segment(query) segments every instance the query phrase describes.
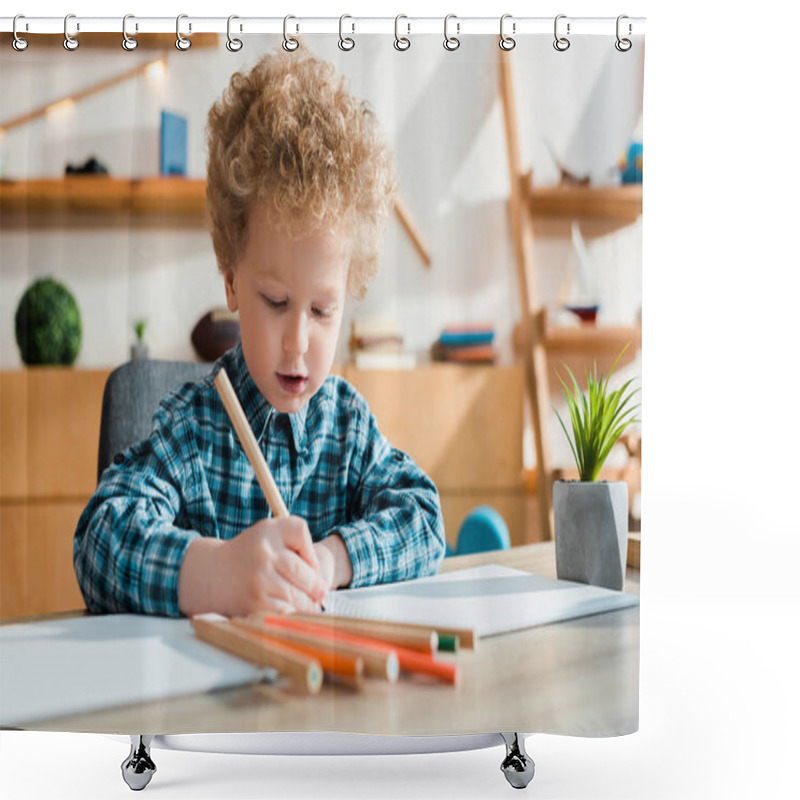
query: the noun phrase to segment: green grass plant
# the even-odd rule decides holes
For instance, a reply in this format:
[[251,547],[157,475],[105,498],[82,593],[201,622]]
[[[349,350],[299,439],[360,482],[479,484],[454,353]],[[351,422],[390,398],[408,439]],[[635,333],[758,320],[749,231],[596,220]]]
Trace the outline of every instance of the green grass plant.
[[610,391],[608,381],[615,367],[627,349],[627,344],[617,357],[607,375],[598,375],[595,361],[593,373],[587,372],[587,391],[582,392],[572,372],[566,364],[564,365],[572,381],[571,388],[559,374],[572,425],[572,439],[569,434],[560,414],[554,409],[570,445],[579,473],[579,481],[596,481],[601,468],[615,443],[629,425],[641,421],[634,416],[640,404],[629,405],[639,390],[631,387],[633,379],[627,381],[618,389]]

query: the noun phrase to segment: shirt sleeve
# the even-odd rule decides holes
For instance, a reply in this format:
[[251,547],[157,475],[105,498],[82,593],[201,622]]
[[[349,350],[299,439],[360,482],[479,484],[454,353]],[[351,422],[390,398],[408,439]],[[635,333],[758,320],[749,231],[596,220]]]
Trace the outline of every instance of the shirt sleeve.
[[104,472],[94,494],[80,517],[74,537],[73,557],[76,576],[88,609],[93,612],[121,612],[180,616],[178,601],[178,576],[186,549],[199,533],[181,528],[178,523],[185,514],[182,489],[187,470],[188,426],[179,414],[160,410],[156,413],[154,430],[149,438],[133,445],[114,458],[114,462]]
[[353,569],[351,587],[406,580],[438,572],[444,557],[445,547],[444,527],[438,491],[432,481],[410,456],[394,448],[379,430],[374,415],[366,408],[362,414],[358,450],[352,463],[348,502],[348,523],[337,527],[334,531],[341,535],[348,549]]

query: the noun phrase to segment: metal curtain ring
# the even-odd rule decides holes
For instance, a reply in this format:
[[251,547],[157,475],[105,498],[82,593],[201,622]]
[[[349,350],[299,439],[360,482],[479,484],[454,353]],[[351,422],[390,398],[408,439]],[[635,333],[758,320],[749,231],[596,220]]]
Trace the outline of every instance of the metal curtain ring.
[[[66,50],[71,51],[75,51],[79,46],[79,40],[69,35],[68,30],[68,21],[72,18],[76,18],[76,14],[69,14],[65,16],[64,27],[64,40],[63,45]],[[79,30],[79,25],[77,29]]]
[[[345,19],[353,19],[349,14],[343,14],[339,20],[339,39],[338,46],[343,51],[349,51],[353,49],[355,45],[355,42],[353,38],[343,36],[343,24]],[[351,22],[353,33],[355,30],[355,24]]]
[[[394,47],[399,51],[404,51],[409,49],[411,45],[410,39],[406,37],[399,37],[399,19],[407,19],[406,15],[400,14],[395,19],[395,36]],[[410,34],[410,23],[407,22],[408,34]]]
[[[128,51],[132,51],[136,49],[138,45],[138,41],[134,38],[127,35],[127,23],[128,19],[135,19],[134,15],[130,14],[126,14],[123,19],[122,26],[122,30],[123,38],[121,44],[122,48]],[[138,24],[136,28],[138,31]]]
[[296,38],[288,35],[287,29],[288,21],[291,19],[297,19],[293,15],[288,15],[284,18],[283,29],[283,39],[282,46],[285,51],[292,52],[298,49],[299,45],[299,40]]
[[17,34],[17,21],[20,19],[25,19],[24,15],[19,14],[14,17],[12,28],[13,35],[12,46],[16,51],[21,52],[25,50],[28,46],[28,41]]
[[[176,41],[175,45],[178,50],[185,51],[191,47],[191,40],[185,37],[183,37],[180,31],[180,25],[181,19],[188,18],[188,14],[179,14],[176,20]],[[188,27],[191,33],[191,23]]]
[[[457,50],[460,46],[460,40],[456,37],[452,37],[448,36],[448,24],[450,19],[457,19],[456,14],[449,14],[445,17],[444,24],[444,38],[443,45],[445,49],[451,52]],[[460,33],[460,23],[457,22],[456,27],[456,32]]]
[[[555,40],[553,45],[556,50],[563,52],[570,48],[570,40],[559,36],[558,29],[558,23],[560,19],[566,19],[566,15],[560,14],[556,16],[554,24],[554,32]],[[570,23],[567,21],[566,32],[568,36],[570,32]]]
[[[620,33],[620,24],[623,19],[628,19],[628,15],[621,15],[617,18],[616,25],[616,37],[615,48],[621,52],[626,52],[631,49],[632,43],[630,39],[626,38],[621,38]],[[632,25],[628,22],[628,34],[632,34]]]
[[240,18],[236,15],[232,15],[228,17],[227,24],[227,35],[226,48],[231,52],[237,52],[242,49],[243,43],[240,39],[231,37],[231,21]]
[[[505,14],[501,17],[500,24],[500,33],[499,46],[501,50],[508,51],[513,50],[516,45],[515,39],[510,36],[507,36],[504,32],[504,24],[505,20],[513,16],[510,14]],[[515,33],[516,29],[515,23],[512,23],[512,32]]]

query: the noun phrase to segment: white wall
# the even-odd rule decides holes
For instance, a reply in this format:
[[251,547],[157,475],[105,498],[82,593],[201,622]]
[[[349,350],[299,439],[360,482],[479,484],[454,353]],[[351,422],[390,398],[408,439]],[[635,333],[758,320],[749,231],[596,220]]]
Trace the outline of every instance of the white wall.
[[[506,209],[509,182],[497,62],[497,37],[465,37],[458,52],[446,53],[438,36],[415,38],[409,52],[397,53],[386,36],[360,36],[352,53],[339,52],[335,36],[309,37],[303,44],[347,74],[352,91],[372,102],[396,154],[401,192],[432,254],[433,266],[426,270],[394,217],[389,219],[380,272],[365,301],[349,306],[343,332],[353,315],[393,314],[410,348],[424,353],[447,323],[490,320],[496,324],[501,352],[510,359],[509,335],[519,309]],[[200,229],[85,226],[69,216],[61,226],[5,226],[0,243],[0,368],[15,368],[21,364],[13,332],[13,315],[22,292],[38,275],[53,275],[74,293],[82,313],[84,332],[78,367],[110,366],[127,359],[134,319],[145,316],[151,355],[158,358],[195,358],[188,335],[201,314],[225,300],[208,233]],[[279,36],[249,37],[239,55],[224,48],[166,52],[166,68],[161,76],[140,76],[62,111],[7,132],[0,140],[3,177],[16,179],[61,176],[66,163],[82,163],[93,154],[116,176],[152,177],[158,173],[159,114],[163,107],[189,117],[189,177],[202,178],[205,171],[204,125],[208,107],[221,94],[232,71],[253,64],[262,53],[278,46]],[[633,133],[641,133],[642,46],[620,55],[609,37],[574,37],[569,52],[556,53],[548,36],[523,39],[513,53],[523,160],[532,167],[535,185],[555,184],[559,177],[552,153],[574,174],[590,174],[594,184],[612,183],[618,158]],[[30,48],[23,56],[6,47],[0,53],[0,120],[5,121],[154,57],[154,51],[128,53],[119,48],[97,50],[87,46],[69,55],[60,48]],[[641,226],[640,222],[614,234],[589,241],[589,251],[596,269],[604,323],[632,323],[641,305]],[[535,253],[540,294],[552,306],[573,254],[568,237],[538,238]],[[345,335],[338,354],[346,356]]]

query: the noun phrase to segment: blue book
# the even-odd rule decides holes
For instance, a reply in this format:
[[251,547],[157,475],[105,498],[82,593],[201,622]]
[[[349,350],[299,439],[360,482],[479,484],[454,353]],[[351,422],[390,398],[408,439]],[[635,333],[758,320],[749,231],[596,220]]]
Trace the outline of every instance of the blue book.
[[161,110],[160,162],[160,174],[164,176],[177,175],[186,176],[188,163],[187,152],[187,142],[188,122],[186,118],[177,114]]
[[492,344],[494,337],[494,330],[477,330],[475,331],[464,331],[454,332],[442,331],[439,341],[443,345],[453,347],[459,347],[486,344]]

